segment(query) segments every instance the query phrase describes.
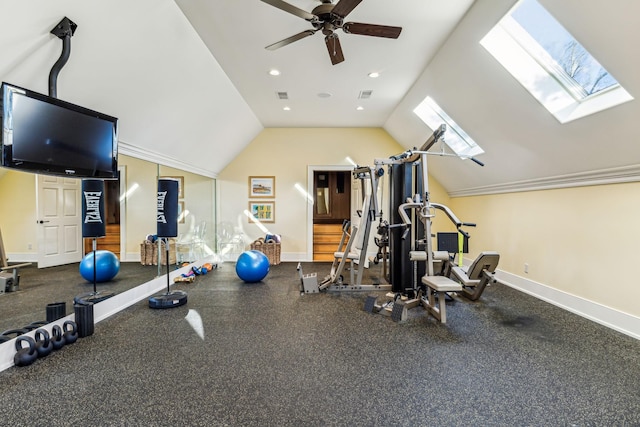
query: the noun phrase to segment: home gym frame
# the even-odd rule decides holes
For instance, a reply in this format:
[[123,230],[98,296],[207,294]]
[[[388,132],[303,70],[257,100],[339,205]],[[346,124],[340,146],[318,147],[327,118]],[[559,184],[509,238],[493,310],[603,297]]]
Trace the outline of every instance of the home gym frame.
[[[360,219],[358,224],[352,224],[347,220],[343,223],[341,239],[334,257],[329,274],[321,282],[317,284],[317,275],[304,275],[299,264],[298,269],[300,273],[302,293],[315,293],[321,291],[386,291],[391,290],[391,285],[387,283],[376,283],[366,284],[362,283],[364,269],[368,267],[369,261],[367,251],[371,231],[372,223],[382,218],[382,212],[379,208],[378,197],[378,189],[380,181],[384,173],[384,169],[365,166],[356,166],[352,173],[353,177],[360,180],[364,195],[362,209],[359,213]],[[349,282],[344,281],[345,268],[349,270]],[[380,278],[382,282],[386,278]]]
[[[475,226],[475,224],[461,222],[447,206],[431,202],[428,181],[427,155],[456,156],[445,152],[428,152],[443,137],[447,126],[443,124],[432,134],[419,150],[409,150],[388,159],[375,159],[375,169],[387,166],[389,170],[391,191],[390,198],[391,214],[388,227],[389,234],[390,276],[393,292],[388,294],[386,302],[377,305],[375,295],[369,296],[365,303],[365,311],[390,315],[394,320],[401,321],[406,319],[408,309],[421,305],[442,323],[446,322],[445,296],[451,292],[462,292],[464,288],[461,282],[450,279],[451,261],[449,252],[437,252],[433,250],[431,226],[436,210],[441,210],[454,225],[458,232],[468,238],[468,234],[461,228],[465,226]],[[481,162],[471,157],[467,157],[482,167]],[[476,282],[466,281],[472,285]]]

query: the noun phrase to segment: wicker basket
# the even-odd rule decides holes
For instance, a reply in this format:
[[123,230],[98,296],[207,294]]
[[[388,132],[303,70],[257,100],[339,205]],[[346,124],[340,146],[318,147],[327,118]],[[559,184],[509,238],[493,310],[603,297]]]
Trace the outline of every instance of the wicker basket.
[[273,240],[269,240],[265,242],[265,238],[260,238],[251,243],[251,250],[257,250],[264,253],[267,257],[269,261],[270,265],[276,265],[280,264],[281,244],[276,242]]
[[[140,245],[140,257],[142,265],[157,265],[158,255],[158,246],[157,242],[153,243],[146,240]],[[169,264],[174,264],[177,262],[176,255],[176,243],[175,239],[169,239]],[[161,261],[162,265],[166,265],[166,250],[163,244],[161,255]]]

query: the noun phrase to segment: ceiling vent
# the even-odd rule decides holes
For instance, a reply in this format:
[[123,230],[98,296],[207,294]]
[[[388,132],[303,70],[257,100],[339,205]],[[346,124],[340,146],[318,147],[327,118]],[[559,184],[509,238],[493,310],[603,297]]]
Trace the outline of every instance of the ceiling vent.
[[278,99],[282,100],[286,100],[289,99],[288,94],[287,92],[276,92]]
[[361,99],[366,99],[370,98],[372,94],[372,90],[362,90],[364,91],[360,91],[358,98]]

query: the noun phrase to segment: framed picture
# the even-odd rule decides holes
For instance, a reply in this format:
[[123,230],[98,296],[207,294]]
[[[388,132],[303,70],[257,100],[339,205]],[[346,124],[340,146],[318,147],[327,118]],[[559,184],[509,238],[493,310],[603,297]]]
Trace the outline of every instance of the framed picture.
[[178,196],[179,200],[184,198],[184,177],[182,176],[160,176],[159,178],[175,179],[178,180],[179,184],[179,189]]
[[249,198],[275,198],[275,176],[249,176]]
[[183,201],[179,201],[178,204],[178,221],[180,224],[184,224],[185,222],[185,217],[184,213],[185,207],[185,202]]
[[270,202],[254,201],[249,201],[249,211],[253,217],[249,217],[249,222],[253,222],[253,218],[254,219],[262,223],[271,223],[275,222],[275,203],[271,201]]

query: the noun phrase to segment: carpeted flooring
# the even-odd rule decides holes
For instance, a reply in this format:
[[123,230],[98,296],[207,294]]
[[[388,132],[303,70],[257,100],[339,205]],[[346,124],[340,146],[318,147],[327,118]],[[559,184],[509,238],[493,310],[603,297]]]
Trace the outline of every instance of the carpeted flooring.
[[[363,308],[367,293],[326,293],[300,296],[296,262],[273,266],[265,281],[249,285],[236,278],[233,263],[224,263],[219,269],[177,288],[188,291],[188,304],[170,310],[152,310],[144,300],[95,325],[95,333],[25,367],[14,367],[0,373],[0,419],[4,425],[71,426],[436,426],[640,426],[640,342],[500,284],[490,286],[477,303],[457,298],[447,306],[448,324],[439,324],[421,308],[412,309],[408,321],[396,324],[388,317],[366,313]],[[49,272],[40,292],[58,298],[51,289],[53,276],[59,276],[58,289],[68,271],[63,268]],[[329,271],[327,263],[303,264],[304,273],[317,271],[321,277]],[[156,275],[157,267],[138,267],[137,281],[145,274]],[[118,286],[135,286],[125,279],[127,268],[124,264]],[[32,281],[25,270],[22,285],[26,290]],[[76,286],[77,279],[67,279],[69,287]]]

